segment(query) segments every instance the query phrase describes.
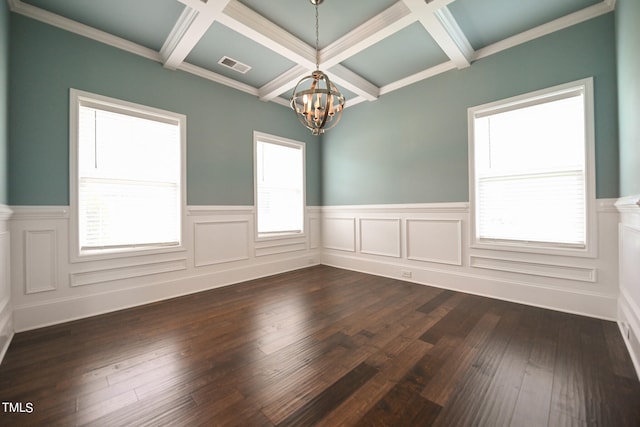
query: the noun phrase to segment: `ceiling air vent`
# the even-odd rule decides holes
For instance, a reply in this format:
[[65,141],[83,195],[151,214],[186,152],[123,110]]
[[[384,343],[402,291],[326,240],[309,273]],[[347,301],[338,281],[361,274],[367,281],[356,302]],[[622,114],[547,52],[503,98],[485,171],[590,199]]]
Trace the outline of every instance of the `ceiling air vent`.
[[226,56],[223,56],[218,62],[218,63],[234,70],[243,74],[247,73],[251,68],[251,67],[238,61]]

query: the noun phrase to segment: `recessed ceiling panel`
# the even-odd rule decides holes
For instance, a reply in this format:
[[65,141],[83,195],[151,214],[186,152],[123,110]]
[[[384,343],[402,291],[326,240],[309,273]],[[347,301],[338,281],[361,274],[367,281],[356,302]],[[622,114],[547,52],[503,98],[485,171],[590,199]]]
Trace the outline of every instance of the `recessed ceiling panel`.
[[380,87],[450,60],[419,22],[417,22],[398,32],[350,58],[341,64],[360,75],[374,84]]
[[62,0],[24,0],[24,2],[81,23],[120,37],[149,48],[159,51],[183,10],[185,6],[175,0]]
[[449,9],[472,45],[474,49],[479,49],[553,20],[564,16],[600,2],[599,0],[547,0],[525,1],[503,0],[457,0],[448,5]]
[[[293,62],[219,23],[215,22],[201,39],[185,60],[187,62],[255,87],[260,87],[294,66]],[[240,73],[218,63],[225,56],[251,67],[246,73]]]
[[[323,48],[394,4],[398,0],[370,0],[362,1],[326,0],[318,7],[319,19],[319,47]],[[244,4],[269,20],[305,42],[311,46],[315,46],[315,8],[309,0],[280,0],[276,1],[254,0],[239,0]]]

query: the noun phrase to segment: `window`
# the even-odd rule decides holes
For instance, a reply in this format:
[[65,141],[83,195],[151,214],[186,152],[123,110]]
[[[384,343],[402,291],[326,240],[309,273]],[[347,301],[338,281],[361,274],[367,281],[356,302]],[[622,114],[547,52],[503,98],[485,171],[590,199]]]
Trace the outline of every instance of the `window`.
[[78,234],[72,238],[77,246],[76,254],[80,256],[180,247],[184,188],[185,116],[78,91],[71,90],[71,182],[73,230]]
[[473,213],[473,240],[475,244],[514,245],[522,247],[564,250],[586,251],[589,245],[592,204],[595,199],[593,161],[592,80],[589,79],[470,109],[471,197]]
[[305,152],[303,143],[256,132],[254,136],[255,160],[255,189],[257,217],[256,221],[258,238],[273,237],[295,234],[300,234],[304,233],[305,187]]

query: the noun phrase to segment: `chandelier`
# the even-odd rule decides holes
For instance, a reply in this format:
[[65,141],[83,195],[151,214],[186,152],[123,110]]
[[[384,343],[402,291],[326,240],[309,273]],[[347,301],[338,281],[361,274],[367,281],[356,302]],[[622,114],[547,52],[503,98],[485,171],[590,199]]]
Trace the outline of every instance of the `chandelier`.
[[336,126],[340,119],[345,105],[345,99],[326,74],[319,69],[319,39],[318,6],[324,0],[309,0],[315,7],[316,31],[316,69],[311,75],[303,77],[295,86],[290,103],[291,108],[295,111],[300,123],[311,130],[313,135],[319,135]]

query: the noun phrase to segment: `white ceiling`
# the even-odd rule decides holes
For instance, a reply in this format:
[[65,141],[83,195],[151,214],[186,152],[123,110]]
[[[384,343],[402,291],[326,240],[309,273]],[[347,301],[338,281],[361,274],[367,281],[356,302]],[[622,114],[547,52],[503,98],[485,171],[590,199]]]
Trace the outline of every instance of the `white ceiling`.
[[[262,100],[287,105],[291,90],[299,79],[315,69],[315,8],[306,0],[8,0],[12,11],[105,43],[161,63],[167,69],[185,71],[254,95]],[[539,0],[533,1],[491,0],[325,0],[319,7],[320,33],[320,66],[347,96],[347,106],[377,99],[387,93],[449,70],[466,68],[482,58],[536,38],[612,11],[616,0]],[[246,73],[240,73],[218,63],[224,55],[250,67]]]

